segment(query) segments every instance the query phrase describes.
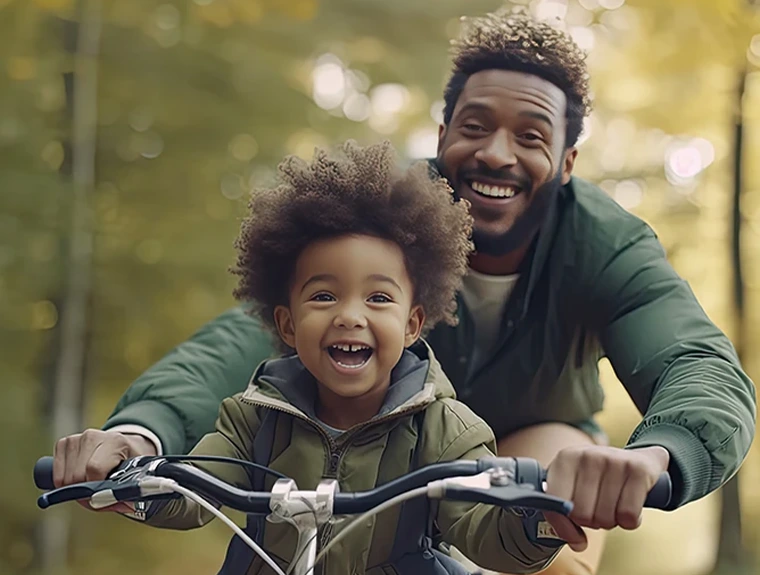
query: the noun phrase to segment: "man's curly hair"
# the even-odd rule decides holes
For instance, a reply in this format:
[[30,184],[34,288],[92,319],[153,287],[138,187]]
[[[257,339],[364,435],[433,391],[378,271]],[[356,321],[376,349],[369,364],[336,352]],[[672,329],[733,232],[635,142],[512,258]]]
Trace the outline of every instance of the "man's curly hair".
[[498,69],[529,73],[542,78],[554,84],[564,92],[567,100],[565,143],[567,147],[575,145],[582,130],[583,118],[590,113],[589,78],[585,61],[586,55],[568,34],[546,22],[539,21],[530,16],[523,8],[505,8],[478,18],[462,18],[463,26],[459,39],[453,42],[453,69],[444,91],[444,124],[448,125],[459,97],[470,76],[484,70]]
[[231,272],[241,277],[233,295],[239,299],[252,302],[253,310],[267,326],[275,331],[274,310],[277,305],[287,305],[297,258],[308,245],[319,240],[349,235],[369,235],[395,242],[403,252],[407,269],[415,290],[414,300],[424,308],[426,316],[425,331],[441,321],[456,325],[456,293],[460,288],[472,247],[470,239],[472,221],[466,202],[455,201],[451,189],[443,178],[433,178],[426,163],[420,162],[403,171],[397,167],[395,152],[389,142],[363,148],[348,140],[336,155],[317,148],[311,164],[295,156],[288,156],[278,167],[280,183],[276,187],[254,191],[249,202],[250,213],[244,220],[235,245],[239,253]]

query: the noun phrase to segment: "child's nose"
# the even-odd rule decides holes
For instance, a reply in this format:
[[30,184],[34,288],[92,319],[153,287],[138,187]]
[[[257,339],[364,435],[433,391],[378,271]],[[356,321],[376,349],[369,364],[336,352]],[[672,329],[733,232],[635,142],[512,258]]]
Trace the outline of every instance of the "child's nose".
[[346,329],[353,329],[366,327],[367,323],[366,318],[359,304],[346,302],[340,309],[334,321],[334,326]]

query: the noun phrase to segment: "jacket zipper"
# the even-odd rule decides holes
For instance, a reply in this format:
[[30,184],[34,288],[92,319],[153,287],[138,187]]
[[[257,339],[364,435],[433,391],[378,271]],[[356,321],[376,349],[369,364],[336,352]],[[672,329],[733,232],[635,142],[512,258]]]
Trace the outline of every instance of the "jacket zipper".
[[347,431],[343,443],[344,447],[339,447],[333,438],[324,431],[321,426],[301,413],[278,406],[242,397],[239,399],[244,403],[268,409],[271,409],[294,416],[310,424],[321,435],[328,447],[328,466],[326,474],[326,478],[337,479],[337,472],[342,458],[350,444],[350,439],[366,428],[373,425],[390,421],[407,415],[425,406],[416,405],[388,415],[378,419],[365,422],[356,426],[352,430]]
[[[295,411],[263,402],[261,402],[241,397],[240,400],[244,403],[251,405],[274,410],[290,415],[308,423],[318,431],[328,448],[328,471],[327,476],[337,478],[337,470],[340,460],[336,443],[320,426],[307,417]],[[331,534],[331,524],[328,522],[318,529],[319,549],[323,546],[329,538]],[[329,573],[325,569],[327,558],[325,558],[320,566],[315,569],[318,574]]]
[[[318,431],[328,446],[328,468],[325,478],[338,479],[338,469],[343,456],[347,451],[350,444],[350,439],[368,426],[393,420],[409,414],[424,406],[416,405],[376,420],[363,423],[355,427],[350,431],[345,439],[343,447],[339,448],[335,442],[318,424],[299,412],[270,404],[241,397],[241,402],[267,409],[273,409],[293,416],[307,422]],[[319,548],[322,548],[331,537],[333,529],[332,522],[325,523],[318,534],[319,542]],[[328,567],[328,557],[325,557],[321,563],[315,570],[322,574],[329,573]]]

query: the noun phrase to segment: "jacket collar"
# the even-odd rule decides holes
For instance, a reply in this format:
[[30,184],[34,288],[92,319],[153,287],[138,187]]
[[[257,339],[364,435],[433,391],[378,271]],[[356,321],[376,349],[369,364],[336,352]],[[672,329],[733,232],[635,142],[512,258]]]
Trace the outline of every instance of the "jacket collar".
[[[391,383],[380,411],[370,422],[392,416],[400,412],[415,411],[424,408],[439,397],[455,397],[454,388],[444,374],[432,351],[427,343],[421,340],[404,352],[401,359],[392,372]],[[318,423],[315,413],[316,383],[297,356],[293,355],[284,358],[268,360],[259,365],[241,398],[268,407],[283,410]]]

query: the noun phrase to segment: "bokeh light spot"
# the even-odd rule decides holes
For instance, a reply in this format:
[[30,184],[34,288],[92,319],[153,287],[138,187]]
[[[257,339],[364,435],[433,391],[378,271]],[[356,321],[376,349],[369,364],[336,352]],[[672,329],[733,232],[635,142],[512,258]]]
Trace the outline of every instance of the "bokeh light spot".
[[626,0],[598,0],[599,6],[607,10],[615,10],[623,6]]
[[54,303],[48,300],[34,302],[31,307],[31,330],[46,330],[51,329],[57,325],[59,316],[57,308]]
[[256,157],[259,151],[259,146],[255,138],[251,134],[242,133],[233,137],[229,144],[228,148],[231,155],[237,160],[243,162],[247,162]]
[[406,143],[406,148],[407,154],[410,158],[419,159],[436,158],[438,142],[438,131],[434,125],[414,130],[408,137]]
[[343,66],[339,59],[331,54],[326,54],[319,58],[312,72],[312,96],[316,104],[321,108],[328,110],[338,107],[343,101],[346,91],[346,79]]
[[619,182],[615,185],[613,197],[624,209],[632,209],[640,205],[643,198],[643,189],[640,183],[634,180],[624,180]]
[[150,265],[158,263],[162,259],[164,252],[163,245],[157,239],[145,239],[137,245],[135,252],[138,259],[142,262]]
[[53,170],[58,170],[63,163],[65,156],[64,148],[62,143],[58,141],[51,141],[44,146],[41,152],[41,159]]

